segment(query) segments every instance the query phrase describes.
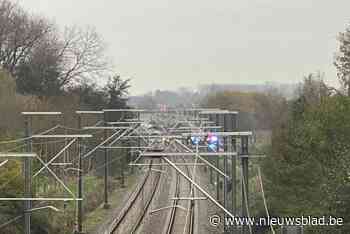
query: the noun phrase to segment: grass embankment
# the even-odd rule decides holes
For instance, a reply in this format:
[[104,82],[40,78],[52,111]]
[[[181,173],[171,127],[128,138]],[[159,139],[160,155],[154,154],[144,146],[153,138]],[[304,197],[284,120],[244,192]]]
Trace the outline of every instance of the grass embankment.
[[[93,210],[87,214],[84,219],[84,224],[83,222],[84,230],[88,233],[94,233],[98,227],[109,222],[114,214],[116,209],[121,206],[121,204],[125,199],[125,197],[128,193],[134,186],[137,182],[138,173],[127,176],[125,180],[125,187],[123,188],[120,186],[119,181],[115,180],[118,182],[118,186],[109,194],[109,201],[110,209],[103,209],[103,199],[98,207]],[[102,194],[103,190],[99,190],[100,198]]]

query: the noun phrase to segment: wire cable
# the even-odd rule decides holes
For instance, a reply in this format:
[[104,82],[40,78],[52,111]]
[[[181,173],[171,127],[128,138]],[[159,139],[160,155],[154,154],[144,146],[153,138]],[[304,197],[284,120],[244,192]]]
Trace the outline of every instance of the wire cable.
[[[16,143],[28,140],[32,138],[32,136],[28,136],[30,137],[21,138],[5,141],[1,141],[0,144],[7,144]],[[35,133],[38,135],[43,135],[52,131],[58,128],[60,126],[58,125],[55,126],[49,129],[39,133]]]
[[[264,205],[265,209],[268,219],[270,218],[270,216],[268,208],[266,199],[264,191],[264,189],[262,181],[261,170],[259,164],[258,167],[258,175],[261,191]],[[275,229],[274,231],[273,225],[270,225],[271,231],[274,234],[275,234]]]
[[[79,131],[83,131],[92,130],[90,129],[82,129],[70,127],[63,125],[59,124],[59,127],[67,130]],[[104,121],[101,120],[99,121],[98,121],[92,126],[97,126]]]
[[0,225],[0,229],[2,229],[8,225],[22,218],[24,215],[20,215],[16,217],[12,219],[11,219]]
[[250,217],[250,213],[248,204],[247,187],[246,183],[243,181],[245,181],[245,177],[242,169],[241,171],[242,181],[242,185],[244,193],[245,204],[248,218],[248,225],[250,234],[252,234],[252,229],[249,221]]

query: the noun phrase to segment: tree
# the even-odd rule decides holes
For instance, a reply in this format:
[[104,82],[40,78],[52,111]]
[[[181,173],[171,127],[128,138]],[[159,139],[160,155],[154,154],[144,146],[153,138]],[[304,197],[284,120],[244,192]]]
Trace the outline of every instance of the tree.
[[0,112],[1,110],[0,119],[0,136],[2,136],[13,133],[21,129],[21,124],[17,124],[22,122],[18,112],[24,108],[25,108],[27,99],[16,93],[16,85],[15,81],[8,72],[6,72],[0,69]]
[[108,96],[108,108],[114,109],[113,108],[119,109],[126,108],[126,101],[127,101],[126,97],[128,94],[128,89],[132,86],[129,84],[130,80],[130,79],[123,80],[119,75],[114,75],[114,76],[110,78],[105,88],[105,90]]
[[255,102],[254,112],[256,117],[257,122],[257,126],[261,129],[269,129],[269,130],[273,129],[274,125],[278,124],[284,117],[287,112],[286,108],[287,104],[287,101],[281,94],[277,89],[272,88],[265,93],[259,93],[255,94],[254,98]]
[[106,94],[104,90],[99,88],[96,84],[93,83],[91,84],[84,82],[76,86],[74,86],[68,89],[67,94],[70,94],[78,96],[79,102],[79,106],[81,109],[90,110],[98,110],[107,107],[108,99]]
[[[267,185],[266,192],[272,213],[278,216],[309,216],[319,217],[325,214],[343,218],[349,220],[350,208],[350,198],[349,194],[350,186],[350,180],[348,176],[348,169],[350,165],[350,145],[348,141],[350,130],[350,102],[346,96],[332,94],[321,80],[308,75],[302,85],[297,99],[290,102],[288,106],[288,116],[273,129],[271,149],[263,163],[264,179]],[[349,221],[341,227],[323,227],[319,230],[315,227],[306,227],[310,233],[337,233],[336,229],[342,233],[349,233]]]
[[60,78],[60,60],[58,57],[58,51],[57,46],[53,44],[51,40],[45,40],[40,43],[28,56],[27,58],[23,59],[17,67],[16,72],[16,77],[17,89],[20,93],[30,95],[34,95],[40,98],[48,97],[52,96],[56,96],[63,92],[62,80]]
[[105,55],[105,46],[103,41],[100,36],[93,27],[80,28],[76,27],[66,27],[63,33],[62,39],[58,38],[58,57],[60,64],[60,70],[59,79],[62,86],[84,79],[88,79],[100,77],[110,70],[109,64]]
[[222,91],[220,92],[216,92],[208,94],[208,95],[203,101],[202,106],[212,108],[218,108],[230,110],[239,110],[243,112],[249,112],[253,113],[254,111],[255,102],[254,97],[257,93],[249,92],[226,91]]
[[109,70],[107,60],[104,55],[104,46],[102,41],[96,31],[92,28],[81,29],[76,27],[66,28],[62,36],[57,30],[43,37],[40,43],[34,47],[27,57],[22,59],[15,73],[17,80],[18,91],[21,93],[35,95],[41,97],[57,95],[64,90],[67,86],[76,84],[80,82],[95,80],[98,76],[104,76],[104,73]]
[[42,97],[56,95],[68,86],[89,79],[96,79],[104,76],[111,70],[105,52],[105,45],[100,36],[93,27],[67,27],[61,30],[47,18],[30,14],[23,10],[19,5],[8,0],[0,0],[0,66],[11,74],[12,77],[16,79],[18,91],[24,94],[28,94]]
[[347,95],[350,96],[350,26],[345,29],[345,32],[339,33],[337,40],[338,40],[340,44],[339,46],[339,50],[335,57],[335,61],[334,64],[337,70],[337,75],[339,80],[343,86],[347,91]]
[[238,119],[239,123],[239,130],[244,131],[255,129],[256,125],[255,111],[256,105],[255,97],[256,93],[250,92],[223,91],[210,94],[203,100],[201,105],[204,107],[213,108],[218,108],[233,111],[239,111]]
[[[22,190],[24,183],[23,179],[18,175],[20,175],[21,165],[18,161],[10,160],[5,166],[1,167],[0,178],[0,182],[2,186],[0,188],[0,192],[2,197],[18,197],[22,196],[23,190]],[[21,215],[23,211],[22,203],[14,202],[3,202],[0,208],[0,223],[2,224],[12,219],[17,216]],[[0,229],[0,233],[23,233],[21,226],[13,225]]]
[[31,51],[52,29],[52,24],[48,22],[44,17],[32,16],[27,13],[18,5],[8,0],[0,0],[0,65],[14,76],[17,65],[25,58],[26,58]]

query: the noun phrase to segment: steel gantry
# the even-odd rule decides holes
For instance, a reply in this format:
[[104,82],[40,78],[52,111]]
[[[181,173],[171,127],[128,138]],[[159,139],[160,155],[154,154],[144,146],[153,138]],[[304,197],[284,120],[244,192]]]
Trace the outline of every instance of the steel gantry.
[[[55,172],[49,167],[53,165],[54,160],[61,156],[71,145],[81,138],[92,137],[91,135],[48,135],[60,126],[58,125],[39,134],[32,134],[32,122],[34,118],[39,116],[42,117],[60,117],[62,113],[60,112],[21,112],[25,120],[25,136],[22,140],[26,142],[26,149],[27,153],[10,152],[0,153],[0,158],[6,158],[8,160],[19,158],[23,159],[24,193],[24,197],[4,197],[0,198],[0,201],[24,201],[24,208],[23,215],[17,217],[0,226],[4,227],[24,216],[24,234],[31,234],[31,214],[32,212],[48,208],[52,209],[54,206],[32,207],[32,201],[74,201],[81,200],[81,198],[77,198],[75,195]],[[32,179],[40,175],[46,169],[50,174],[64,189],[69,196],[67,197],[33,197],[32,188]],[[44,162],[40,155],[33,152],[32,146],[34,139],[46,139],[49,138],[70,138],[71,140],[67,145],[48,162]],[[36,160],[40,163],[41,167],[37,172],[33,173],[32,160]],[[55,207],[53,210],[58,211]]]
[[[139,162],[144,158],[160,158],[161,162],[155,165],[171,167],[185,179],[190,184],[191,188],[188,195],[171,197],[175,200],[188,200],[191,207],[196,205],[196,201],[207,200],[213,203],[216,207],[224,212],[225,216],[233,218],[240,214],[237,210],[237,159],[241,160],[242,174],[242,207],[241,216],[245,217],[249,216],[249,172],[249,158],[260,157],[262,155],[249,155],[249,138],[254,134],[250,131],[238,131],[237,112],[217,109],[198,109],[172,110],[165,112],[130,109],[107,109],[99,111],[76,111],[78,126],[77,131],[103,131],[104,136],[98,144],[88,150],[84,146],[84,139],[92,138],[95,134],[49,134],[55,127],[39,134],[32,134],[31,127],[32,118],[37,115],[48,116],[60,116],[61,112],[24,112],[26,131],[25,141],[27,145],[26,149],[28,153],[0,152],[0,158],[5,160],[0,162],[0,171],[12,158],[20,158],[24,160],[25,196],[21,198],[0,198],[0,201],[25,201],[25,209],[23,214],[25,227],[25,234],[30,234],[30,213],[39,210],[48,208],[54,210],[58,210],[49,206],[32,208],[31,201],[76,201],[78,205],[76,234],[83,233],[82,219],[83,215],[83,191],[84,161],[95,157],[98,150],[102,150],[104,154],[104,208],[109,208],[108,193],[108,178],[109,152],[115,149],[134,149],[137,154],[136,159],[132,155],[128,164],[132,166],[148,166],[152,164]],[[63,198],[52,198],[32,197],[31,185],[32,179],[40,175],[45,169],[62,186],[69,197]],[[60,158],[74,144],[78,144],[78,168],[69,168],[78,172],[77,195],[73,192],[55,172],[51,167],[73,165],[69,162],[57,162],[56,159]],[[33,152],[32,141],[36,139],[54,139],[61,138],[65,140],[65,145],[46,162],[38,155]],[[216,176],[216,193],[214,197],[201,186],[196,175],[197,166],[209,168],[211,182],[214,172]],[[216,149],[211,152],[205,152],[206,145],[198,143],[194,146],[189,146],[185,141],[189,137],[194,136],[203,138],[213,132],[223,144],[217,143]],[[82,121],[83,116],[92,116],[98,116],[99,121],[94,125],[83,126]],[[42,167],[32,174],[31,161],[37,159]],[[136,144],[129,146],[122,146],[119,142],[136,140]],[[152,149],[160,142],[166,148],[160,152]],[[185,173],[181,166],[193,167],[191,175]],[[228,184],[232,182],[231,199],[231,207],[228,203],[229,197]],[[148,127],[150,122],[156,123],[158,131],[152,130]],[[149,120],[141,120],[141,114],[152,114]],[[186,161],[182,163],[173,161],[177,157],[184,157]],[[238,230],[224,227],[225,232],[237,233]],[[121,184],[124,185],[124,168],[121,168]],[[241,229],[244,234],[252,229],[245,226]],[[220,194],[220,181],[223,181],[223,190]],[[172,147],[176,148],[176,152],[166,151]],[[240,144],[240,151],[236,150],[238,140]],[[231,168],[229,171],[229,158],[231,162]],[[223,157],[223,168],[220,161]],[[202,196],[195,195],[198,191]],[[164,207],[157,210],[167,209]],[[126,160],[124,156],[122,160]]]
[[[183,175],[187,180],[210,200],[219,208],[224,211],[226,215],[233,217],[237,215],[236,206],[236,158],[239,157],[242,161],[242,168],[244,172],[245,178],[242,184],[242,194],[244,189],[244,191],[242,203],[244,207],[248,207],[248,201],[246,196],[248,183],[248,170],[247,163],[249,158],[247,149],[249,145],[245,144],[253,132],[237,132],[237,116],[238,112],[234,112],[223,110],[214,109],[210,110],[196,109],[188,112],[184,111],[185,114],[191,114],[195,116],[188,118],[179,118],[171,128],[164,130],[164,134],[157,136],[152,136],[142,135],[125,137],[128,138],[166,138],[171,140],[185,151],[179,153],[169,152],[165,153],[153,152],[145,152],[140,154],[141,157],[160,157],[163,161]],[[216,191],[217,189],[216,200],[212,197],[196,183],[195,178],[190,178],[173,162],[168,158],[176,156],[186,156],[195,158],[195,163],[187,164],[196,167],[198,159],[203,164],[209,166],[211,170],[217,172],[217,176]],[[217,130],[222,128],[224,132],[214,132],[217,136],[223,139],[224,143],[225,152],[220,152],[218,147],[217,152],[207,153],[198,153],[198,145],[195,151],[182,142],[187,136],[206,136],[208,130]],[[229,179],[232,184],[232,206],[229,210],[227,206],[227,188]],[[223,176],[224,184],[223,201],[220,201],[219,190],[219,175]],[[240,138],[243,146],[241,147],[243,151],[238,154],[236,151],[236,139]],[[228,175],[228,157],[230,157],[232,163],[231,176]],[[203,157],[211,157],[212,156],[216,157],[216,164],[214,165]],[[220,169],[219,156],[224,157],[224,166],[223,170]],[[150,164],[141,164],[136,161],[129,165],[147,166]],[[248,213],[247,209],[242,210],[243,217]],[[181,133],[174,135],[169,135],[169,133]],[[229,231],[225,227],[225,232]],[[214,113],[215,118],[212,117]],[[202,117],[203,115],[209,117]]]
[[[104,130],[104,139],[92,149],[86,152],[82,153],[79,159],[79,173],[78,196],[82,198],[82,184],[83,178],[82,169],[84,160],[92,158],[94,153],[101,148],[104,152],[104,208],[107,209],[110,207],[108,199],[108,167],[109,163],[108,156],[108,149],[113,149],[114,145],[124,137],[122,136],[127,136],[131,134],[139,127],[142,122],[138,120],[139,121],[125,121],[124,113],[127,112],[138,113],[139,111],[132,109],[108,109],[100,111],[76,111],[78,118],[78,129],[91,130]],[[82,126],[82,115],[99,115],[104,126]],[[82,220],[83,213],[82,208],[82,201],[78,202],[77,233],[83,233]],[[116,119],[109,119],[108,113],[116,113],[114,112],[122,114]],[[113,133],[108,136],[108,131],[113,131]],[[122,174],[122,186],[124,183],[124,178]]]

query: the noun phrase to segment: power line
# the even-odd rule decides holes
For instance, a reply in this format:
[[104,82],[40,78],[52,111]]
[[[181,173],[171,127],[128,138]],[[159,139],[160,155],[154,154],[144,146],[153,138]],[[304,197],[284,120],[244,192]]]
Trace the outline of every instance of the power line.
[[[246,186],[247,186],[245,182],[245,177],[242,169],[241,171],[242,181],[242,185],[244,192],[245,206],[246,206],[245,208],[247,212],[248,224],[250,234],[252,234],[252,229],[249,221],[250,219],[250,213],[248,203],[248,198],[246,190],[247,190]],[[245,218],[244,216],[243,218]],[[243,208],[244,210],[244,207]]]
[[[263,201],[266,213],[268,218],[270,218],[269,209],[268,211],[267,203],[264,191],[264,189],[262,181],[261,170],[259,164],[258,166],[258,176],[261,190],[262,194]],[[273,234],[275,234],[275,229],[274,231],[273,225],[270,225],[271,230]]]
[[[32,139],[32,136],[28,137],[20,138],[17,139],[5,141],[1,141],[0,144],[7,144],[16,143]],[[36,135],[43,135],[52,131],[58,128],[60,126],[58,125],[55,126],[49,129],[39,133],[34,134]]]

